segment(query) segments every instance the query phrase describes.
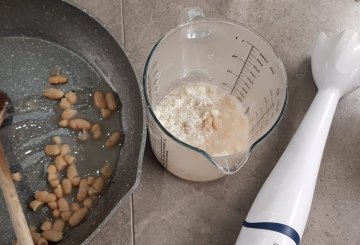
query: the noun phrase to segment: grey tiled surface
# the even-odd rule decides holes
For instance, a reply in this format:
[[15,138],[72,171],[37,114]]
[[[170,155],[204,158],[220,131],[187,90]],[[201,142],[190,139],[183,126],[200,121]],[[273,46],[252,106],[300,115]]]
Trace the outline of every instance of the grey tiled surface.
[[[234,244],[243,221],[258,191],[283,151],[300,122],[316,93],[316,88],[313,82],[309,60],[312,46],[319,32],[323,30],[330,34],[336,33],[347,27],[360,31],[360,3],[352,0],[324,0],[320,1],[302,0],[297,1],[283,0],[183,1],[157,0],[123,0],[125,43],[137,75],[140,79],[146,58],[153,44],[164,34],[178,23],[180,11],[186,6],[196,5],[202,8],[207,16],[227,18],[237,20],[249,26],[264,36],[275,48],[284,62],[288,74],[289,84],[289,103],[283,119],[271,135],[256,148],[244,168],[238,174],[208,183],[191,183],[180,180],[168,173],[159,165],[148,146],[145,153],[143,172],[140,185],[134,196],[136,245],[165,245]],[[360,150],[360,90],[340,100],[324,154],[309,220],[302,242],[304,245],[360,244],[360,233],[357,229],[360,225]],[[121,210],[95,239],[91,244],[130,244],[130,213],[127,202]],[[121,16],[119,11],[120,1],[77,0],[77,2],[92,12],[108,25],[116,38],[122,40]]]

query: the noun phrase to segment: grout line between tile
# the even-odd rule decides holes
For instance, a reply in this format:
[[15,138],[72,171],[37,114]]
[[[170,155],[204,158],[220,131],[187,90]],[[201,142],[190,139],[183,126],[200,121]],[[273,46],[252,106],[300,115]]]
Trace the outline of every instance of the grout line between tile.
[[121,26],[122,42],[122,43],[125,48],[125,32],[124,28],[125,30],[124,23],[124,15],[123,4],[123,0],[120,0],[120,4],[121,10],[120,14],[121,16]]
[[[135,232],[134,215],[134,211],[133,198],[133,194],[131,194],[130,197],[130,203],[129,201],[130,207],[130,216],[131,234],[131,245],[135,245]],[[121,10],[120,14],[121,16],[121,27],[122,41],[122,45],[126,48],[125,38],[125,34],[124,15],[124,9],[123,0],[120,0],[120,4]]]
[[135,230],[134,217],[134,213],[133,198],[133,194],[131,194],[130,199],[130,211],[131,227],[131,245],[135,245]]
[[[133,194],[131,194],[130,197],[130,215],[131,235],[131,245],[135,245],[135,238],[134,215],[133,198]],[[121,18],[121,25],[122,43],[125,48],[126,48],[125,38],[125,34],[124,17],[124,9],[123,0],[120,0],[121,14],[120,12]]]

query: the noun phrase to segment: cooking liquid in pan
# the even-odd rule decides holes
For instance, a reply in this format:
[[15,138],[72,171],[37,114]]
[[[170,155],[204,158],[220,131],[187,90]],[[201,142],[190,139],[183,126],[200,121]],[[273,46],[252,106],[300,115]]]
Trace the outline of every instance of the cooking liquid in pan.
[[[54,158],[46,156],[43,151],[44,146],[51,143],[51,136],[60,135],[64,142],[71,145],[73,149],[73,154],[77,159],[76,165],[81,177],[89,175],[98,175],[98,171],[103,167],[105,163],[109,163],[114,172],[120,149],[120,147],[109,149],[103,146],[109,133],[115,130],[121,130],[121,119],[120,110],[112,113],[110,119],[102,120],[99,109],[95,107],[92,95],[95,90],[106,92],[112,91],[111,87],[105,82],[105,78],[100,76],[98,72],[81,58],[70,51],[55,44],[38,39],[13,37],[0,39],[0,53],[2,57],[0,61],[0,86],[11,98],[14,109],[14,113],[11,124],[0,130],[0,137],[12,172],[20,171],[22,175],[22,181],[16,184],[17,191],[29,224],[37,228],[46,217],[51,217],[48,208],[38,209],[35,213],[28,208],[28,204],[33,198],[33,192],[40,190],[51,190],[47,182],[46,171],[48,165],[52,163]],[[79,111],[77,118],[83,118],[88,120],[92,123],[100,123],[104,132],[99,140],[90,140],[83,144],[76,138],[79,132],[58,127],[60,115],[62,111],[58,106],[59,101],[52,101],[42,96],[43,89],[49,87],[56,87],[48,84],[49,68],[58,64],[70,81],[64,85],[57,85],[56,88],[60,88],[67,92],[72,90],[78,95],[78,101],[73,108]],[[0,215],[0,230],[9,234],[13,234],[8,215]],[[7,210],[1,194],[0,195],[0,210]],[[13,237],[10,236],[1,241],[10,243]]]

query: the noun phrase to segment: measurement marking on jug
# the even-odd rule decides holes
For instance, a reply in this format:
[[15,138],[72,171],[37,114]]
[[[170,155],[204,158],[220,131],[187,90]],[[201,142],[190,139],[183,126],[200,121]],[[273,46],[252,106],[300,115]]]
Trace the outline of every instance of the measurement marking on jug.
[[[238,90],[238,88],[235,88],[234,92],[236,92],[242,96],[244,98],[245,98],[244,93],[243,95],[242,91]],[[237,94],[236,97],[238,97]]]
[[256,59],[256,60],[261,67],[263,67],[263,65],[259,59]]
[[166,149],[166,139],[162,137],[161,138],[161,162],[165,168],[167,168],[168,156],[168,151]]
[[153,66],[152,69],[154,70],[158,63],[158,61],[155,61]]
[[153,78],[157,75],[158,71],[159,70],[155,70],[155,71],[152,76]]
[[234,54],[233,53],[232,58],[237,59],[244,63],[246,62],[239,57],[237,56],[239,55]]
[[266,64],[267,62],[268,64],[268,61],[262,53],[260,51],[260,56],[262,57]]
[[237,84],[242,73],[245,67],[247,61],[253,49],[253,45],[250,49],[249,53],[244,63],[243,64],[242,68],[236,80],[232,90],[231,93],[233,93],[234,89]]
[[263,119],[270,111],[273,107],[274,109],[274,104],[271,104],[270,106],[262,115],[252,128],[249,132],[252,132]]
[[238,96],[235,97],[242,103],[244,101]]
[[246,64],[244,68],[250,72],[251,74],[251,70],[248,70],[250,69],[246,67]]
[[240,99],[242,102],[242,98],[241,100],[238,95],[240,94],[240,95],[244,100],[245,96],[242,92],[243,91],[238,90],[238,88],[234,88],[236,89],[233,91],[237,93],[234,93],[236,97]]
[[252,84],[253,84],[253,83],[250,78],[246,77],[248,81]]
[[227,72],[235,76],[236,77],[238,77],[237,73],[236,75],[232,70],[227,70]]
[[248,67],[246,67],[247,64],[248,66],[249,64],[250,68],[255,68],[255,70],[258,70],[254,64],[250,61],[250,57],[245,61],[236,55],[234,54],[231,56],[235,59],[237,59],[242,62],[245,63],[245,68],[250,71]]
[[252,53],[251,55],[253,59],[254,57],[254,61],[256,58]]
[[250,70],[250,74],[254,77],[252,78],[256,78],[256,77]]
[[270,70],[274,76],[274,72],[273,67],[270,67]]
[[247,41],[246,42],[256,50],[260,52],[254,45]]

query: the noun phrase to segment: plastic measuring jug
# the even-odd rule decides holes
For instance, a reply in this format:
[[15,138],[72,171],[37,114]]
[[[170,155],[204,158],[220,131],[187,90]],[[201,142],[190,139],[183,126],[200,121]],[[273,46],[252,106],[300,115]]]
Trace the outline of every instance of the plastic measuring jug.
[[[145,98],[147,103],[148,127],[151,146],[156,157],[165,168],[173,174],[184,179],[194,181],[207,181],[216,179],[228,174],[232,174],[241,168],[248,158],[251,151],[274,127],[281,117],[286,104],[287,94],[287,76],[282,62],[269,43],[258,34],[239,23],[230,20],[214,18],[205,18],[201,8],[185,8],[182,14],[182,24],[171,30],[154,46],[147,60],[143,77]],[[209,83],[219,86],[237,98],[242,104],[250,125],[248,150],[235,154],[226,156],[213,156],[202,150],[182,142],[164,128],[155,115],[154,110],[159,102],[174,89],[185,84],[195,82]]]

